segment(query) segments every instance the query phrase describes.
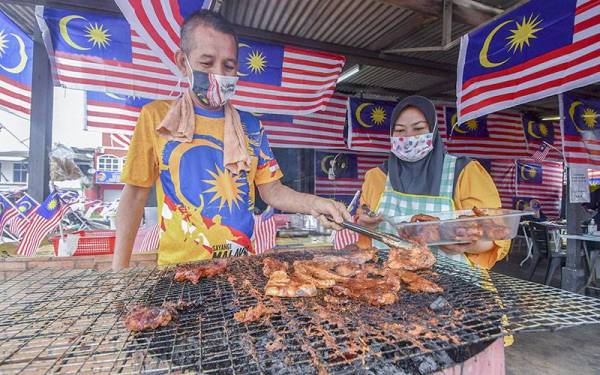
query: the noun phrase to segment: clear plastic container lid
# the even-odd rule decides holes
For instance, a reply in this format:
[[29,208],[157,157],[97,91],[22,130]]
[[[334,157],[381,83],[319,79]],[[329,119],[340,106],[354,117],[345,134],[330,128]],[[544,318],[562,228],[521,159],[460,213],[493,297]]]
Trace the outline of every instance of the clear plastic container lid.
[[[388,218],[388,222],[396,227],[397,233],[401,238],[423,241],[429,245],[440,245],[466,243],[481,240],[508,240],[514,238],[517,234],[521,216],[532,215],[532,211],[525,211],[506,209],[479,209],[486,216],[476,216],[473,210],[465,210],[431,213],[420,215],[411,215]],[[415,219],[430,220],[426,221],[410,222]]]

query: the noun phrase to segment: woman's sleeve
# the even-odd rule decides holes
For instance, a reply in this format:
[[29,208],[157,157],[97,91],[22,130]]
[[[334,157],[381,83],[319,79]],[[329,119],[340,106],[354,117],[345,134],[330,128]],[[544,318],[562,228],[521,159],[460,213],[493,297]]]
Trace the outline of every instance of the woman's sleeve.
[[[474,207],[485,208],[501,208],[501,201],[497,189],[490,175],[480,163],[476,161],[470,161],[462,171],[457,181],[454,197],[455,206],[457,210],[468,210]],[[491,269],[499,259],[500,260],[506,256],[510,247],[510,240],[499,240],[494,242],[494,247],[487,252],[476,254],[467,254],[468,259],[475,264],[486,269]]]
[[[379,202],[382,193],[384,189],[386,176],[379,168],[374,168],[366,172],[362,187],[362,191],[360,199],[360,205],[366,204],[372,211],[375,211]],[[362,249],[370,248],[372,246],[372,242],[370,238],[359,234],[359,239],[357,243],[357,246]]]

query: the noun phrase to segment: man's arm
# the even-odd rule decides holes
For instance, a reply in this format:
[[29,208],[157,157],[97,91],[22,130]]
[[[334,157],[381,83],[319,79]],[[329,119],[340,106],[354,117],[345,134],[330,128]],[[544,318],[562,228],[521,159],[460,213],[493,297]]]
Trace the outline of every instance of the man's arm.
[[129,264],[135,240],[143,214],[143,210],[149,193],[151,188],[137,186],[126,184],[120,199],[117,215],[117,224],[115,249],[112,266],[114,271],[118,271],[129,266]]
[[267,204],[277,209],[287,212],[310,214],[319,219],[324,225],[338,230],[342,228],[328,220],[324,215],[330,215],[335,223],[340,223],[345,220],[351,221],[352,219],[350,214],[342,203],[313,195],[298,192],[284,185],[278,180],[269,183],[258,185],[258,189],[261,197]]

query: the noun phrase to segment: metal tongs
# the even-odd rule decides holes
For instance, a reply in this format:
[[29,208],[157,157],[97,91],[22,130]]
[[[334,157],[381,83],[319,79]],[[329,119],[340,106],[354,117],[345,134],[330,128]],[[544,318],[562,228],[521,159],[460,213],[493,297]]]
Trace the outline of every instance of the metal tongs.
[[345,228],[366,236],[381,242],[391,247],[398,248],[404,248],[409,249],[414,247],[415,243],[406,240],[394,235],[373,230],[364,226],[349,222],[345,221],[339,225]]

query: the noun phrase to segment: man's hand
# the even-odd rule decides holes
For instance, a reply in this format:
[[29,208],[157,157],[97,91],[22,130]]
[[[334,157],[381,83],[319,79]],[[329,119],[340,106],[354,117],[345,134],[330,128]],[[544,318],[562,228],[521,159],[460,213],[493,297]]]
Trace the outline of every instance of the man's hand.
[[120,199],[117,215],[117,224],[115,248],[112,265],[113,271],[117,271],[128,267],[135,239],[141,220],[143,214],[143,210],[151,188],[140,187],[132,185],[126,184]]
[[475,254],[486,252],[490,250],[494,247],[493,241],[478,240],[480,241],[476,241],[463,244],[446,245],[440,246],[441,250],[450,255],[462,254],[466,253]]
[[328,199],[317,197],[315,197],[310,214],[319,220],[323,226],[330,229],[339,230],[344,229],[339,225],[344,221],[352,221],[352,218],[350,214],[347,210],[344,204]]

